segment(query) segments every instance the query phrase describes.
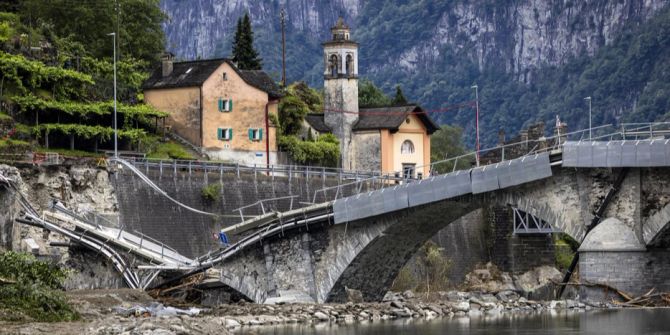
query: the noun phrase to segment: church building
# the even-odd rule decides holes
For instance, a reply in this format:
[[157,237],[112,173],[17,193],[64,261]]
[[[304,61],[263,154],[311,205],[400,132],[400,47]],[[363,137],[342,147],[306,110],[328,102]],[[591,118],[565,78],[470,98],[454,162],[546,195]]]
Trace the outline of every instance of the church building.
[[320,133],[332,133],[340,140],[341,160],[340,166],[345,169],[358,170],[368,170],[390,172],[403,171],[405,176],[413,178],[428,176],[430,172],[427,166],[430,162],[430,135],[440,129],[419,105],[411,105],[368,108],[359,108],[358,93],[358,44],[350,39],[350,29],[341,18],[331,30],[331,40],[324,43],[324,114],[308,114],[305,119],[309,131]]

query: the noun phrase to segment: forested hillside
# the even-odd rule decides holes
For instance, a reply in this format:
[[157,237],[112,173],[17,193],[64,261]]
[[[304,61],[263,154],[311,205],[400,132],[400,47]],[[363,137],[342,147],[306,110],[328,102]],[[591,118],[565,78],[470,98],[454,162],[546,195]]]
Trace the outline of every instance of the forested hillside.
[[[360,73],[391,95],[399,83],[408,98],[432,110],[473,99],[472,84],[478,84],[480,91],[484,143],[495,143],[498,127],[512,133],[539,119],[552,124],[557,114],[573,129],[586,126],[588,122],[584,97],[593,96],[594,123],[618,121],[647,121],[660,118],[668,112],[666,94],[668,19],[667,0],[613,0],[591,1],[537,0],[416,0],[337,0],[308,3],[301,1],[254,1],[242,0],[237,2],[162,0],[161,6],[170,18],[165,25],[168,48],[183,58],[229,56],[235,20],[246,11],[250,13],[259,50],[267,71],[279,78],[281,60],[279,10],[283,5],[287,13],[287,75],[290,82],[301,79],[317,87],[322,85],[322,51],[320,43],[327,38],[328,28],[342,15],[353,28],[353,38],[360,43]],[[433,115],[442,123],[454,123],[465,128],[464,135],[468,143],[473,144],[473,112],[465,109]]]

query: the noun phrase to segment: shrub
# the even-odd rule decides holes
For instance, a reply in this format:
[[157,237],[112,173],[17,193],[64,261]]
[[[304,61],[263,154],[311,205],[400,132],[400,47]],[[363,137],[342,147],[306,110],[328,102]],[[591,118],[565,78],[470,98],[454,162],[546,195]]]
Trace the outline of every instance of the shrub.
[[417,268],[419,269],[420,277],[417,291],[421,291],[426,292],[443,290],[448,287],[448,272],[452,262],[442,253],[442,249],[438,245],[431,241],[428,241],[420,250],[417,262]]
[[5,283],[0,286],[0,308],[7,309],[12,319],[17,320],[31,318],[40,321],[69,321],[79,319],[78,313],[69,305],[65,296],[61,290],[62,284],[68,275],[67,271],[52,263],[37,260],[33,255],[8,251],[0,255],[0,277]]
[[221,189],[219,184],[210,184],[202,188],[201,195],[203,199],[207,202],[211,203],[219,200],[220,196],[220,191]]

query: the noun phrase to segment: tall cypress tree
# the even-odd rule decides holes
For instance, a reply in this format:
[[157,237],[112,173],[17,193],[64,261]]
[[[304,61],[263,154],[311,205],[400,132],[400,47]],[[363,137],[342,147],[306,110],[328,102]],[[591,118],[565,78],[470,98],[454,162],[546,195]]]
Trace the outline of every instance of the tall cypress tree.
[[232,49],[233,57],[233,61],[237,63],[238,68],[245,70],[262,70],[262,60],[253,46],[253,33],[250,20],[248,14],[245,14],[244,19],[238,19],[237,28],[234,38]]
[[394,98],[392,102],[392,104],[397,106],[401,105],[405,105],[408,103],[401,89],[400,85],[397,85],[396,88],[396,93]]

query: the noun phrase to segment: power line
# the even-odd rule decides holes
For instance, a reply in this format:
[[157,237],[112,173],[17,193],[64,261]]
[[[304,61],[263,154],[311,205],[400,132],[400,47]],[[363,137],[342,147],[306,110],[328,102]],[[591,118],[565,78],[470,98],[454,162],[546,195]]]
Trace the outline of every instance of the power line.
[[[325,111],[336,113],[349,114],[354,114],[370,116],[406,115],[409,112],[405,111],[398,111],[394,110],[399,107],[371,107],[370,110],[365,110],[366,108],[362,108],[362,111],[352,111],[339,109],[329,108],[324,108],[324,112]],[[461,103],[450,105],[438,109],[430,110],[422,110],[418,112],[411,113],[415,115],[422,114],[426,114],[443,113],[464,108],[473,108],[477,105],[475,101],[469,101]]]

